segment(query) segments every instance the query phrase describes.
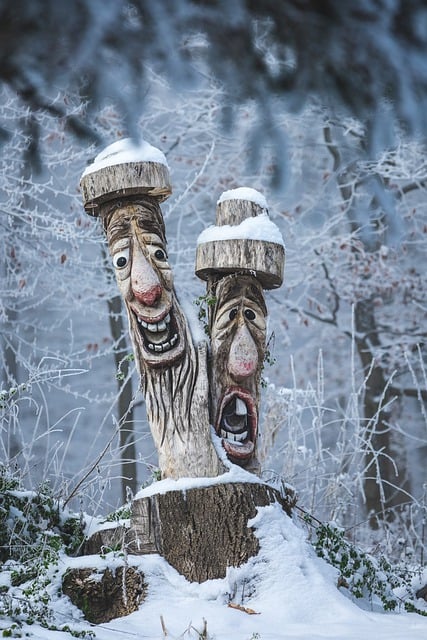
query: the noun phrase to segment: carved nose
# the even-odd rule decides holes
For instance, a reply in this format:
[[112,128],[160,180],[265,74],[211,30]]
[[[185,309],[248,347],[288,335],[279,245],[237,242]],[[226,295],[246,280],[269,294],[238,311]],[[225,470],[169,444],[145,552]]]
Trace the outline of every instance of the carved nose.
[[162,293],[162,287],[158,284],[157,284],[145,290],[133,290],[134,297],[141,303],[147,306],[154,306],[161,297]]
[[132,292],[136,300],[142,304],[151,307],[155,305],[161,297],[163,291],[159,277],[139,245],[135,243],[132,256],[131,279],[131,284]]
[[248,377],[254,374],[258,365],[258,353],[256,345],[247,327],[243,324],[238,329],[233,339],[230,349],[228,361],[228,370],[232,377],[237,380]]

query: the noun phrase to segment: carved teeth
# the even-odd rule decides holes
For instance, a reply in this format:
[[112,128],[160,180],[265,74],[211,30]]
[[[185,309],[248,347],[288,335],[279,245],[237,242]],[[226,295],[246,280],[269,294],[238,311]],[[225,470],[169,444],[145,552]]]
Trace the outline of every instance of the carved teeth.
[[167,326],[170,322],[170,313],[164,319],[157,323],[153,322],[154,323],[149,323],[138,316],[138,321],[142,327],[146,329],[150,332],[155,333],[167,330]]
[[236,443],[240,444],[245,441],[248,437],[248,433],[249,432],[245,431],[241,433],[234,433],[221,429],[221,437],[230,441],[234,441]]
[[176,332],[171,339],[160,344],[158,344],[148,343],[148,347],[151,351],[162,352],[168,351],[168,350],[174,346],[178,339],[178,335]]
[[236,396],[235,413],[237,415],[242,416],[247,415],[247,408],[245,403],[241,398],[237,397]]

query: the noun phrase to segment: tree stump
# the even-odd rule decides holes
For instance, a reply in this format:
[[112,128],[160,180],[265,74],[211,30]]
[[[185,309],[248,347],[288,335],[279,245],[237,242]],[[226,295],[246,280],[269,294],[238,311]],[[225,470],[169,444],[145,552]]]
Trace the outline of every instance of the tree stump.
[[166,492],[134,500],[132,507],[131,525],[128,534],[128,551],[133,554],[144,553],[143,549],[155,548],[176,570],[190,581],[202,582],[211,579],[224,577],[228,567],[239,567],[259,552],[259,542],[247,522],[256,515],[257,508],[279,501],[287,514],[291,512],[291,501],[273,488],[261,483],[220,483],[211,486]]
[[131,566],[121,566],[116,568],[114,572],[108,568],[103,572],[99,573],[95,568],[78,568],[70,569],[64,574],[62,587],[63,593],[69,597],[73,604],[81,610],[88,621],[97,624],[107,622],[115,618],[125,616],[137,610],[140,604],[145,598],[147,587],[144,581],[144,576]]

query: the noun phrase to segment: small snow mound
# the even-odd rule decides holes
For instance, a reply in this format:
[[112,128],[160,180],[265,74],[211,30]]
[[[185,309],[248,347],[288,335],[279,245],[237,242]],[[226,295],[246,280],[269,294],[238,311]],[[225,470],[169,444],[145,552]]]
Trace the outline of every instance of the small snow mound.
[[254,217],[247,218],[237,225],[231,225],[211,226],[201,232],[197,240],[198,245],[205,243],[222,240],[239,239],[246,239],[257,240],[279,244],[284,247],[284,241],[281,233],[276,224],[271,221],[267,213],[263,213]]
[[113,165],[135,162],[154,162],[168,166],[165,155],[161,151],[144,140],[137,144],[130,138],[124,138],[111,144],[101,151],[95,158],[93,163],[86,168],[82,176],[83,177],[88,174]]
[[256,190],[252,188],[246,187],[240,187],[235,189],[224,191],[221,195],[217,202],[219,204],[224,201],[229,200],[245,200],[253,202],[258,205],[263,209],[268,209],[268,204],[263,194]]

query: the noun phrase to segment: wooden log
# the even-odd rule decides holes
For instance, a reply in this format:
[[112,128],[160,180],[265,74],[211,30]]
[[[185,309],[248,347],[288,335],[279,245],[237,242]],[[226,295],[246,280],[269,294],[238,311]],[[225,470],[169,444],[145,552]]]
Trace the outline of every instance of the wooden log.
[[140,554],[152,546],[181,574],[191,581],[202,582],[210,579],[225,577],[227,567],[240,566],[258,553],[260,544],[247,522],[256,515],[257,507],[265,506],[275,502],[279,502],[287,513],[291,513],[291,503],[272,487],[261,483],[222,483],[204,487],[173,491],[134,500],[132,507],[131,525],[128,538],[128,551],[133,554]]
[[285,254],[283,246],[279,244],[262,240],[242,239],[225,239],[199,244],[197,248],[195,273],[198,277],[206,281],[232,273],[237,273],[253,275],[259,280],[264,289],[274,289],[280,287],[283,281]]
[[115,164],[101,168],[98,170],[83,174],[80,184],[83,198],[84,207],[87,213],[94,216],[98,216],[98,208],[100,204],[111,200],[118,199],[123,196],[139,194],[155,197],[160,202],[165,200],[172,192],[168,169],[166,165],[156,162],[129,162],[120,164]]
[[103,571],[90,567],[69,569],[64,575],[62,585],[63,593],[68,596],[74,605],[81,609],[86,619],[90,622],[96,624],[104,623],[118,617],[123,617],[137,610],[139,606],[146,596],[147,588],[143,574],[132,567],[124,565],[116,567],[114,571],[108,568]]
[[250,217],[255,217],[267,211],[254,201],[233,198],[233,199],[218,201],[216,209],[216,226],[231,225],[238,225],[246,219]]
[[[203,233],[197,248],[195,273],[201,279],[210,282],[229,274],[236,273],[253,275],[258,278],[264,289],[274,289],[280,287],[283,281],[285,254],[283,243],[274,241],[269,238],[257,237],[258,232],[256,224],[252,225],[251,231],[256,236],[248,235],[247,226],[244,230],[242,224],[249,219],[260,216],[259,221],[265,231],[266,223],[271,236],[271,229],[276,232],[281,241],[279,229],[269,220],[267,208],[255,200],[241,198],[240,194],[236,197],[218,200],[216,211],[216,229],[221,237],[216,237],[216,233],[206,241],[202,241]],[[227,227],[226,235],[222,234],[222,227]],[[238,193],[239,189],[227,193]]]

